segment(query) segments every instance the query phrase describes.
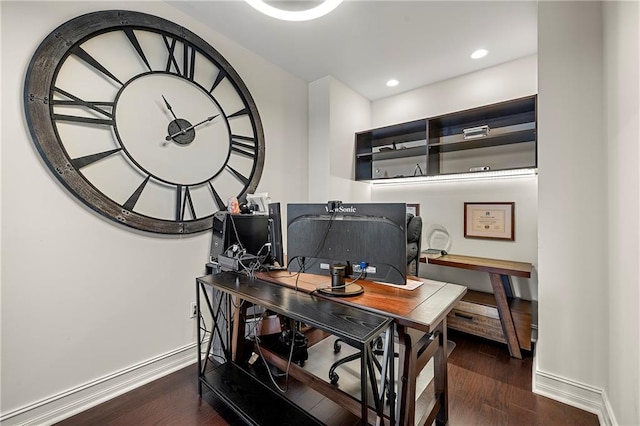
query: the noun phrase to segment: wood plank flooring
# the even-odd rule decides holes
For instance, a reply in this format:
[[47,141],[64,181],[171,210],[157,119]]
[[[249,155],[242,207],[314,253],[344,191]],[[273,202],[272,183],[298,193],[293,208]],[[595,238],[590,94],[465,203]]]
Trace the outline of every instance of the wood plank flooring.
[[[505,345],[450,330],[449,339],[457,343],[448,362],[449,384],[449,426],[483,425],[538,425],[542,426],[567,425],[591,426],[599,424],[597,416],[538,395],[531,393],[532,367],[532,358],[530,353],[525,352],[523,361],[511,358]],[[204,392],[201,400],[197,393],[197,367],[193,365],[155,381],[58,423],[59,426],[92,425],[150,425],[187,426],[191,425],[234,426],[244,424],[241,420],[215,398],[211,392]],[[290,380],[286,395],[329,426],[350,426],[358,423],[358,418],[312,390]]]

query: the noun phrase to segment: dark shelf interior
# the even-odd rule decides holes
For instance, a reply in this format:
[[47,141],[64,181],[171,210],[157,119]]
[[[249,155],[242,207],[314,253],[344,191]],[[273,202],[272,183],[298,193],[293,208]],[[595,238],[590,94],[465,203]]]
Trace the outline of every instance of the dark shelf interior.
[[372,142],[372,146],[381,146],[389,144],[393,142],[405,142],[426,139],[426,119],[415,120],[415,121],[388,126],[357,133],[356,138],[361,137],[370,139]]
[[366,158],[368,157],[374,160],[390,159],[395,158],[399,158],[422,155],[426,155],[426,145],[421,146],[408,148],[402,148],[393,150],[377,152],[372,152],[360,154],[357,154],[357,158]]
[[524,130],[496,136],[489,136],[475,139],[444,143],[429,143],[429,153],[442,153],[463,150],[474,149],[518,143],[535,142],[536,140],[536,130]]
[[[378,161],[408,158],[407,163],[424,164],[423,173],[429,176],[462,173],[456,169],[463,164],[472,164],[476,157],[484,164],[490,165],[492,170],[505,170],[522,168],[524,163],[528,167],[537,167],[537,118],[536,111],[537,95],[521,98],[466,110],[356,133],[355,137],[356,149],[356,180],[374,180],[396,177],[405,172],[405,161],[397,161],[384,164]],[[488,125],[489,131],[487,136],[465,139],[463,130],[475,128]],[[517,158],[513,157],[515,151],[505,148],[495,148],[510,144],[523,144],[518,150]],[[468,152],[468,154],[452,154],[457,151]],[[412,143],[410,147],[403,147],[403,143]],[[411,176],[410,170],[403,176]],[[471,169],[467,166],[466,173]]]
[[535,97],[528,97],[477,108],[436,117],[429,119],[429,135],[430,139],[458,134],[462,134],[463,129],[489,124],[491,128],[498,128],[512,125],[532,122],[536,122],[536,101]]

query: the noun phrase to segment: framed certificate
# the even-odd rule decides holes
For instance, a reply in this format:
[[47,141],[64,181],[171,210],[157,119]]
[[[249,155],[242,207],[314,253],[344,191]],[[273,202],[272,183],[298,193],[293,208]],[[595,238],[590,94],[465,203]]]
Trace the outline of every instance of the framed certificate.
[[464,202],[464,238],[473,238],[514,241],[514,202],[488,202],[484,203]]

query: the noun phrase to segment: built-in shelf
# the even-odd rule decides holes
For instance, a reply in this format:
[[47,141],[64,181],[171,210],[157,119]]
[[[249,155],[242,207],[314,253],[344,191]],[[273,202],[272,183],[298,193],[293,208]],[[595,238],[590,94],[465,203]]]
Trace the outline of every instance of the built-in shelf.
[[536,95],[472,109],[356,133],[356,180],[367,180],[371,181],[425,176],[431,177],[479,172],[537,168],[537,138]]

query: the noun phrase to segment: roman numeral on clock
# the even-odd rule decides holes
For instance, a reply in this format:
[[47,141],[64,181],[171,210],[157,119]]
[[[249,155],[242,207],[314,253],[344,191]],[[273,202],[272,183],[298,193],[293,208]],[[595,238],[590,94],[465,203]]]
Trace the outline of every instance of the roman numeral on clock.
[[[168,52],[168,57],[165,72],[171,72],[173,70],[179,75],[189,80],[193,81],[195,71],[196,51],[193,46],[185,42],[180,43],[175,39],[170,39],[163,35],[163,39]],[[182,61],[177,55],[176,48],[179,44],[182,45]]]
[[121,151],[123,148],[117,148],[115,149],[109,150],[73,159],[71,161],[72,166],[77,170],[87,166]]
[[250,158],[255,158],[256,154],[256,147],[255,138],[236,135],[232,135],[231,146],[231,152]]
[[76,46],[71,49],[71,53],[73,54],[90,66],[101,73],[105,76],[118,83],[121,87],[123,84],[120,80],[105,67],[101,64],[88,53],[79,46]]
[[177,185],[176,194],[176,220],[181,221],[185,220],[185,212],[188,207],[192,219],[196,219],[196,213],[188,186]]
[[54,107],[57,106],[81,107],[87,110],[95,112],[106,118],[95,118],[82,116],[59,114],[53,114],[53,119],[59,121],[70,121],[100,125],[114,125],[112,110],[114,103],[109,101],[86,101],[67,92],[57,87],[54,87],[53,91],[62,95],[69,99],[67,100],[52,99],[51,103]]

